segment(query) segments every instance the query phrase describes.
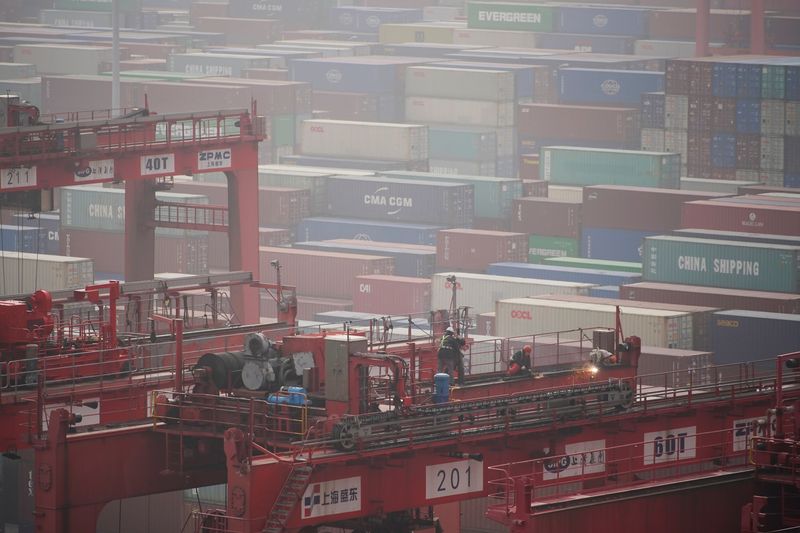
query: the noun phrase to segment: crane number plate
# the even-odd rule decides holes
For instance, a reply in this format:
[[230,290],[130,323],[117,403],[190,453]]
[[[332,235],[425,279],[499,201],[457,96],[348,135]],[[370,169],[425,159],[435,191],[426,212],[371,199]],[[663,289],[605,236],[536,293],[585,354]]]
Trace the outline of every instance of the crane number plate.
[[32,187],[37,185],[37,177],[36,166],[29,167],[20,167],[4,168],[0,171],[2,175],[2,180],[0,183],[0,189],[12,189],[17,188]]
[[475,492],[482,492],[484,488],[483,475],[483,463],[478,460],[466,460],[426,466],[426,499],[430,500],[443,497]]
[[149,175],[167,175],[174,174],[175,170],[175,155],[171,153],[169,154],[165,154],[141,156],[140,161],[140,172],[142,176]]

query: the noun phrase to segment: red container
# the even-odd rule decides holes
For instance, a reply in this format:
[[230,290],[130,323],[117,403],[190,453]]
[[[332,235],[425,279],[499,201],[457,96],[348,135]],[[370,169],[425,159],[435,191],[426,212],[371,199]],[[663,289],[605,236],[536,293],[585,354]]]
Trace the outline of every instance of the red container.
[[[664,9],[666,10],[651,10],[649,18],[649,38],[655,40],[671,40],[694,41],[695,37],[695,9]],[[724,42],[729,43],[733,35],[740,36],[745,39],[749,33],[749,11],[744,11],[711,9],[709,28],[710,42]],[[659,1],[658,5],[663,5],[664,1]]]
[[[690,95],[688,99],[688,129],[691,131],[710,131],[713,125],[714,100],[709,96],[694,96]],[[691,80],[690,82],[690,91],[691,89]]]
[[706,61],[691,61],[689,67],[689,96],[695,95],[703,97],[707,99],[713,94],[713,75],[714,67],[713,63]]
[[465,229],[440,230],[437,235],[437,251],[436,264],[439,269],[453,269],[463,271],[481,272],[485,271],[489,264],[497,262],[526,262],[528,254],[528,236],[524,233],[514,233],[494,231]]
[[[227,232],[209,232],[208,241],[208,254],[209,268],[216,270],[229,270],[229,241]],[[277,228],[262,228],[259,228],[259,246],[287,246],[291,244],[292,240],[292,233],[289,229]]]
[[259,112],[274,114],[307,114],[312,112],[312,95],[310,83],[291,81],[280,81],[256,79],[230,78],[218,77],[216,78],[202,78],[186,80],[187,83],[194,83],[204,85],[215,85],[243,87],[251,100],[256,100]]
[[712,127],[714,131],[732,133],[736,133],[736,99],[730,98],[713,98],[712,102]]
[[729,203],[708,201],[697,201],[684,204],[682,210],[682,228],[693,228],[796,236],[800,227],[800,206],[792,207],[774,205]]
[[647,282],[641,282],[620,287],[620,300],[627,300],[648,301],[710,307],[725,309],[738,309],[778,313],[800,313],[800,295],[796,294],[729,289]]
[[645,231],[669,231],[681,227],[681,207],[684,202],[711,199],[722,196],[721,194],[670,189],[606,185],[583,187],[583,224],[587,227],[626,229]]
[[217,17],[199,17],[195,26],[198,32],[222,33],[226,35],[226,41],[228,45],[235,45],[254,46],[274,41],[278,36],[279,25],[280,21],[273,19],[260,19]]
[[289,81],[289,73],[288,69],[277,69],[255,68],[250,68],[248,69],[242,69],[242,77],[249,79],[269,80],[280,81]]
[[[539,154],[521,154],[519,157],[519,178],[525,180],[539,180]],[[534,194],[531,195],[525,194],[527,196],[538,196]]]
[[494,336],[495,330],[496,315],[493,311],[489,313],[482,313],[477,316],[475,334],[477,335]]
[[548,181],[536,179],[523,179],[523,197],[537,197],[546,198],[548,195]]
[[323,91],[313,91],[313,109],[318,110],[326,110],[332,115],[328,118],[338,120],[371,121],[379,121],[379,95],[364,93],[331,92]]
[[574,238],[580,238],[582,214],[582,203],[548,198],[527,197],[514,200],[512,211],[511,230],[517,232],[547,236],[552,236]]
[[633,148],[639,142],[638,109],[552,104],[520,104],[518,110],[518,127],[520,136],[530,138],[611,142]]
[[329,252],[273,247],[260,247],[260,279],[269,283],[276,282],[275,269],[270,266],[270,261],[278,260],[282,266],[282,283],[296,286],[299,295],[327,298],[335,298],[342,299],[351,298],[354,291],[356,277],[361,275],[382,274],[393,275],[394,263],[392,258],[375,255]]
[[430,311],[431,291],[431,280],[427,278],[419,278],[385,275],[369,275],[365,276],[359,276],[355,279],[353,298],[353,311],[386,315],[394,315],[425,314]]
[[[62,228],[59,237],[62,255],[80,257],[88,257],[93,259],[95,272],[120,274],[124,274],[124,234],[116,232],[69,229]],[[159,236],[155,237],[155,249],[154,273],[169,272],[193,274],[208,274],[208,238],[204,236],[192,237]]]

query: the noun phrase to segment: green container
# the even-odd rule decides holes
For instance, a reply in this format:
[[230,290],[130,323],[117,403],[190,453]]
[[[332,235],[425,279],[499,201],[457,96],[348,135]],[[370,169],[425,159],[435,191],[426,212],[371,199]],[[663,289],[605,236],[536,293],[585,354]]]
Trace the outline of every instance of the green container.
[[271,135],[270,139],[274,147],[277,146],[295,145],[295,140],[296,122],[294,114],[288,115],[273,115],[271,118]]
[[470,129],[465,127],[459,128],[455,127],[429,126],[428,140],[429,144],[429,159],[460,160],[494,162],[497,158],[497,133],[490,129]]
[[[65,187],[61,189],[61,225],[64,230],[68,228],[90,230],[99,230],[124,233],[125,221],[125,189],[108,188],[100,186],[89,185],[83,186]],[[176,203],[208,205],[208,198],[203,195],[167,192],[158,191],[155,199]],[[166,228],[156,227],[156,235],[187,237],[207,236],[209,232],[171,228]]]
[[522,183],[519,179],[488,176],[476,176],[422,172],[389,171],[382,174],[392,178],[400,179],[434,181],[451,183],[455,182],[473,185],[474,193],[474,216],[481,218],[507,218],[511,210],[514,199],[522,196]]
[[547,265],[577,268],[595,269],[600,270],[637,273],[641,275],[642,269],[642,264],[635,262],[616,261],[595,259],[591,259],[576,257],[552,257],[544,260],[543,264]]
[[648,281],[738,289],[795,293],[800,292],[800,247],[733,241],[689,238],[674,236],[655,236],[645,238],[643,258],[643,280]]
[[534,235],[529,235],[529,248],[528,263],[538,264],[549,258],[557,258],[578,257],[580,249],[580,241],[577,239],[558,237]]
[[675,189],[680,188],[681,155],[673,153],[558,146],[542,147],[540,161],[540,177],[557,185],[581,186],[592,185],[615,185],[653,187]]
[[468,28],[491,29],[548,32],[553,31],[556,12],[555,6],[533,4],[484,2],[468,2],[467,7]]
[[[112,11],[112,0],[55,0],[54,9],[92,11],[103,11],[108,12]],[[141,0],[118,0],[121,12],[126,12],[137,13],[141,12],[142,6]]]
[[783,99],[785,96],[785,77],[786,67],[782,65],[764,65],[762,68],[762,80],[761,95],[762,99]]

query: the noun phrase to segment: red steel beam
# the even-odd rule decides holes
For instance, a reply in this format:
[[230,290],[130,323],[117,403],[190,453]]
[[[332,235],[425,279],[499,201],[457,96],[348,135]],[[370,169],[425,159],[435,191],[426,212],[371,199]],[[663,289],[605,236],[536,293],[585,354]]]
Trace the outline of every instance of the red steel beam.
[[709,55],[709,37],[710,15],[710,0],[696,0],[696,21],[695,36],[696,40],[695,57],[705,57]]
[[750,53],[755,54],[766,54],[765,31],[764,0],[751,0],[750,29]]

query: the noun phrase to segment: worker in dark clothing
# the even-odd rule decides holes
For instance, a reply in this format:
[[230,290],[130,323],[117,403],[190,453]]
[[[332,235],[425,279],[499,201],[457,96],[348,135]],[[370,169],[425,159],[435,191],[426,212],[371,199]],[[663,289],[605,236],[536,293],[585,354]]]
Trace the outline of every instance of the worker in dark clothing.
[[443,372],[448,374],[452,377],[455,370],[458,370],[458,384],[464,384],[464,374],[463,355],[461,350],[465,343],[464,339],[457,337],[450,326],[445,331],[441,341],[437,356],[438,358],[439,372]]
[[529,345],[525,345],[522,349],[515,352],[512,356],[509,362],[509,367],[507,373],[508,376],[512,376],[517,375],[524,371],[530,372],[531,368],[531,359],[532,347]]

